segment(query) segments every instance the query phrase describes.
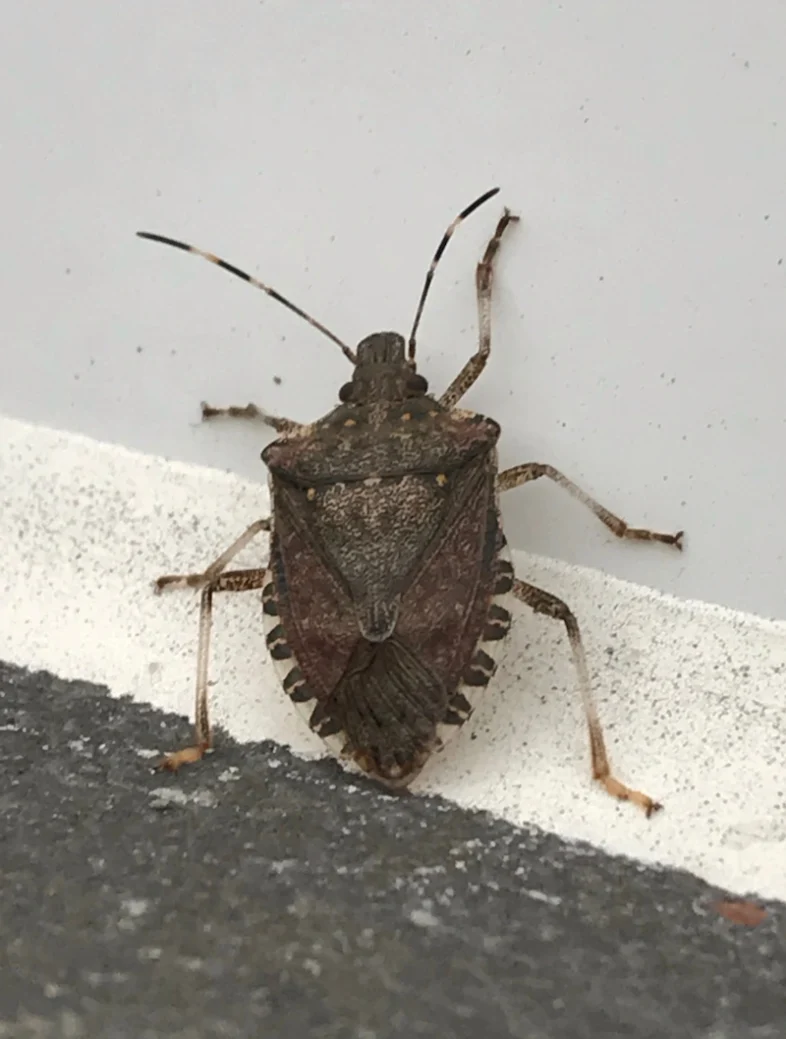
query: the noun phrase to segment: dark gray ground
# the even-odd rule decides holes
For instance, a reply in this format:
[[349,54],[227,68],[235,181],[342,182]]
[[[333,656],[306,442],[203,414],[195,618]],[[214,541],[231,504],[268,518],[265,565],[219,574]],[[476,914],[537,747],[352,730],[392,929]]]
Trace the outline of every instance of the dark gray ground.
[[153,773],[137,749],[170,745],[191,735],[186,721],[109,697],[99,688],[0,665],[0,879],[0,1037],[175,1039],[206,1036],[342,1039],[535,1037],[763,1039],[786,1037],[786,926],[783,905],[769,903],[767,919],[755,929],[731,924],[711,907],[718,893],[689,875],[658,871],[454,808],[441,800],[387,796],[365,782],[344,777],[334,763],[304,764],[272,744],[238,747],[223,741],[219,753],[174,777]]

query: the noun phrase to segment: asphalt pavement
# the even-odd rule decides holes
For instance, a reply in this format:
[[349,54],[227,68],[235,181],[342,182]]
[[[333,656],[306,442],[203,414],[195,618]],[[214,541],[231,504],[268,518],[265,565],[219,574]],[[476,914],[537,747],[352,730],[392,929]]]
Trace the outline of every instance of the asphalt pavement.
[[441,799],[389,794],[325,761],[304,763],[273,743],[238,746],[225,737],[209,759],[174,776],[152,772],[152,749],[170,749],[191,736],[188,720],[110,696],[99,687],[0,664],[0,881],[0,1039],[189,1039],[263,1036],[278,1039],[503,1039],[661,1039],[782,1039],[786,1034],[786,916],[784,905],[754,898],[753,908],[685,873],[655,869],[454,807]]

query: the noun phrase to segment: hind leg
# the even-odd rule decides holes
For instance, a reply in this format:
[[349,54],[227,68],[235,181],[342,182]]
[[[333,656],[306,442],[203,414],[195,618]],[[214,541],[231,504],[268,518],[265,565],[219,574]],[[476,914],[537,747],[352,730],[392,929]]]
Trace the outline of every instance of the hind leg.
[[585,652],[577,620],[566,604],[551,594],[516,578],[513,584],[513,592],[519,600],[531,607],[535,612],[562,621],[566,628],[574,660],[588,728],[593,778],[597,780],[609,794],[621,800],[628,800],[642,808],[648,818],[663,807],[648,795],[625,785],[612,774],[601,725],[592,695]]

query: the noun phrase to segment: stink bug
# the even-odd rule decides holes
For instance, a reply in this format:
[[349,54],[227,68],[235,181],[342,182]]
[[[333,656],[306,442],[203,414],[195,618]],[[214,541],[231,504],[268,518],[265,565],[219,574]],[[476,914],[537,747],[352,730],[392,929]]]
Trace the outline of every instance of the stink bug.
[[[475,200],[448,226],[428,269],[408,343],[395,332],[374,332],[354,349],[271,288],[219,258],[181,242],[145,232],[139,235],[201,256],[266,292],[337,343],[354,368],[351,380],[340,388],[338,406],[311,425],[269,415],[255,405],[219,409],[203,404],[203,418],[227,415],[260,420],[280,435],[261,452],[269,471],[273,517],[258,520],[203,573],[159,577],[155,588],[186,587],[202,589],[196,696],[195,746],[166,755],[160,766],[172,770],[201,757],[211,746],[207,691],[212,596],[215,592],[261,589],[267,644],[284,689],[332,751],[390,787],[407,787],[431,755],[471,715],[476,697],[493,677],[510,624],[513,599],[562,622],[568,632],[589,731],[593,775],[611,795],[637,803],[650,815],[659,804],[613,777],[592,697],[585,654],[576,618],[564,601],[515,577],[500,520],[498,494],[541,477],[550,478],[587,505],[616,536],[682,547],[682,536],[629,527],[548,464],[528,463],[498,473],[496,444],[501,430],[494,420],[456,407],[485,367],[490,351],[490,313],[494,263],[502,237],[517,217],[505,209],[476,269],[479,347],[440,397],[429,394],[426,380],[416,371],[416,333],[435,271],[452,234],[464,218],[498,193],[494,188]],[[270,533],[269,563],[264,569],[228,571],[232,558],[262,530]]]

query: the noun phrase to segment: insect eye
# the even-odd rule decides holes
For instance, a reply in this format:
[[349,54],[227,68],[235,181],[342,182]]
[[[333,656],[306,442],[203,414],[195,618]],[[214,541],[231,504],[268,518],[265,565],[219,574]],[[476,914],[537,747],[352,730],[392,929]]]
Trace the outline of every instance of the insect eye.
[[409,377],[407,381],[407,390],[413,395],[425,394],[428,389],[428,381],[422,376],[413,372]]
[[342,403],[346,403],[350,401],[352,397],[353,384],[350,382],[343,384],[339,391],[339,399]]

